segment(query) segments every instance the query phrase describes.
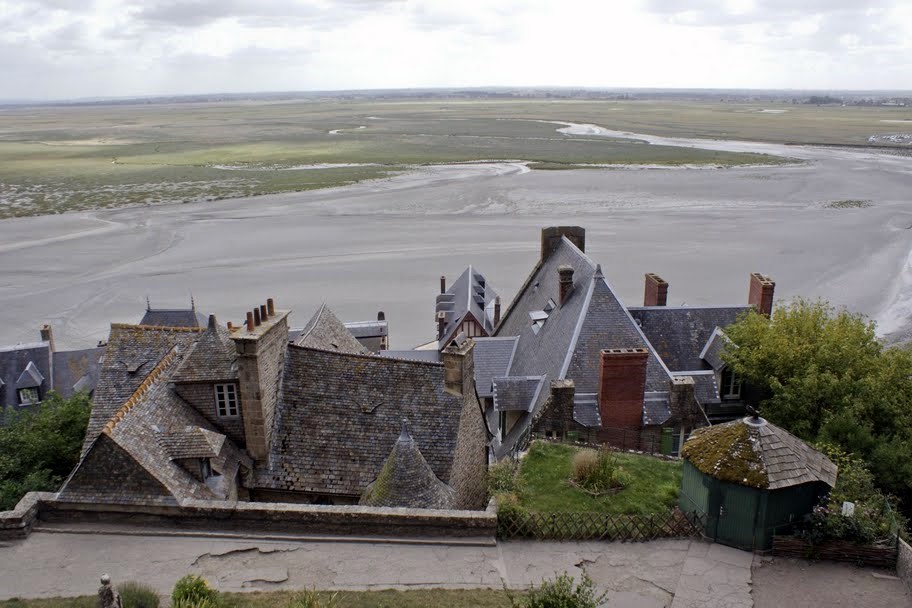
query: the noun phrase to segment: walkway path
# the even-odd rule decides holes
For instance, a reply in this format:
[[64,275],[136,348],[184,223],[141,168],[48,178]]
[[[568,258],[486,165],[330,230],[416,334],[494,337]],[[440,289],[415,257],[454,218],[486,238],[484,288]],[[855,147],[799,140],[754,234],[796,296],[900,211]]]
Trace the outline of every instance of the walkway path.
[[635,544],[607,543],[507,542],[492,546],[484,542],[471,545],[288,541],[167,536],[141,536],[104,533],[84,534],[58,532],[34,532],[28,539],[0,544],[0,599],[83,595],[95,593],[99,574],[109,571],[115,583],[131,580],[142,581],[167,594],[177,579],[187,573],[200,574],[223,591],[291,589],[309,587],[346,590],[429,587],[462,588],[522,588],[565,571],[578,578],[584,569],[609,595],[609,606],[687,608],[691,606],[752,607],[750,596],[750,554],[697,541],[679,540]]

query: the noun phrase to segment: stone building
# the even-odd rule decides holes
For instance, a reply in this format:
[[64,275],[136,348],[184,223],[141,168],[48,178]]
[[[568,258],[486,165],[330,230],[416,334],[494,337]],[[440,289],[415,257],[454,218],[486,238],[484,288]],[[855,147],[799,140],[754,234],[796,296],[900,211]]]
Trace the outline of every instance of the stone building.
[[44,325],[40,331],[40,341],[0,348],[0,425],[9,413],[31,409],[40,404],[52,390],[67,399],[77,392],[83,392],[91,396],[95,389],[104,351],[104,346],[77,350],[61,351],[56,349],[51,325]]
[[533,429],[548,435],[572,435],[634,449],[662,449],[675,454],[692,429],[743,414],[740,381],[727,371],[719,355],[727,340],[723,330],[752,307],[767,315],[772,307],[774,283],[763,275],[751,274],[748,302],[739,306],[667,307],[668,284],[652,272],[646,275],[644,306],[627,308],[617,297],[599,265],[585,254],[585,229],[563,225],[542,230],[540,258],[489,338],[478,338],[476,349],[476,382],[494,438],[491,445],[497,459],[520,447]]
[[[63,501],[132,504],[185,504],[189,500],[240,500],[329,504],[357,504],[369,486],[380,478],[383,487],[390,479],[380,475],[395,448],[403,420],[410,426],[408,451],[418,453],[440,485],[448,506],[471,509],[484,507],[488,435],[474,387],[472,341],[465,341],[444,351],[441,364],[374,357],[324,305],[301,331],[289,341],[288,311],[276,310],[271,300],[249,312],[244,325],[221,327],[211,315],[205,328],[112,324],[81,460],[58,494]],[[429,508],[444,504],[437,497],[423,505]],[[387,499],[401,494],[385,492]]]

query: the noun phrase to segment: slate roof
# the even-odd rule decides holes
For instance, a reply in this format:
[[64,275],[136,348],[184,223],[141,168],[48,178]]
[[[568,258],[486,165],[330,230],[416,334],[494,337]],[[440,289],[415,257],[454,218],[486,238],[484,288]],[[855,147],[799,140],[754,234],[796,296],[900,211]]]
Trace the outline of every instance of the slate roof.
[[158,440],[170,460],[197,458],[215,458],[220,454],[226,440],[225,435],[196,426],[189,426],[182,428],[172,426],[169,430],[162,430],[157,433]]
[[695,390],[695,397],[700,405],[716,404],[721,403],[718,386],[714,372],[710,371],[707,373],[695,373],[687,374],[694,380]]
[[378,476],[367,488],[360,499],[359,504],[378,507],[396,507],[438,509],[451,509],[455,502],[455,493],[452,488],[440,481],[428,464],[408,430],[409,425],[405,424]]
[[[36,371],[44,378],[52,378],[50,346],[48,342],[40,342],[0,348],[0,422],[2,422],[4,410],[8,408],[12,410],[19,408],[19,401],[17,384],[30,363],[34,363]],[[48,380],[41,389],[50,390],[52,384]]]
[[518,341],[518,337],[488,337],[474,338],[475,346],[473,350],[474,360],[474,373],[477,393],[479,397],[489,398],[493,397],[493,378],[498,377],[506,377],[509,372]]
[[628,309],[633,318],[638,322],[643,332],[670,371],[684,371],[705,369],[707,367],[702,358],[701,352],[717,327],[725,328],[735,322],[743,314],[752,308],[748,305],[720,307],[632,307]]
[[256,485],[262,488],[354,496],[360,496],[369,483],[377,478],[392,449],[403,419],[408,421],[414,441],[438,479],[448,482],[455,450],[463,399],[444,392],[443,365],[318,350],[290,345],[286,354],[282,387],[273,431],[268,467],[257,471]]
[[344,323],[344,325],[354,337],[359,339],[364,338],[388,336],[388,322],[384,320],[379,320],[375,321],[361,321]]
[[40,372],[33,361],[29,361],[17,380],[15,385],[16,389],[29,388],[36,388],[44,384],[45,378]]
[[207,324],[207,316],[196,311],[195,308],[187,309],[155,309],[147,308],[145,313],[139,324],[144,326],[165,327],[204,328]]
[[575,393],[574,398],[574,408],[573,417],[576,422],[586,427],[601,427],[601,419],[598,404],[598,397],[597,393]]
[[725,349],[734,345],[731,341],[719,327],[716,327],[702,350],[700,354],[701,359],[716,371],[721,369],[726,365],[722,359],[722,354]]
[[89,393],[93,392],[97,384],[101,367],[101,363],[105,350],[104,346],[85,349],[53,352],[53,388],[64,398],[68,398],[78,391]]
[[367,350],[332,312],[324,303],[313,316],[304,328],[300,336],[294,341],[294,345],[310,348],[335,351],[352,354],[366,354]]
[[441,347],[449,343],[457,334],[464,318],[469,314],[480,324],[488,335],[494,332],[493,321],[493,305],[497,294],[482,275],[470,265],[452,284],[446,292],[437,296],[436,313],[445,313],[445,322],[443,334],[439,343]]
[[493,378],[493,402],[495,411],[512,411],[531,412],[538,400],[544,386],[545,376],[536,376],[522,377],[512,376],[510,377]]
[[[745,418],[695,430],[685,445],[683,456],[705,474],[743,485],[773,490],[819,481],[833,487],[836,481],[838,469],[828,458],[787,431],[760,418]],[[742,479],[725,479],[730,471],[750,470]]]
[[[181,399],[170,386],[171,375],[180,367],[187,349],[182,340],[173,340],[174,336],[197,337],[195,332],[158,331],[153,343],[156,347],[163,343],[165,335],[169,333],[174,344],[142,377],[143,382],[126,397],[92,438],[79,463],[61,490],[60,497],[66,500],[125,503],[159,503],[179,504],[188,499],[217,500],[227,498],[214,490],[213,486],[197,480],[173,460],[180,457],[213,457],[214,468],[222,473],[223,478],[233,479],[241,463],[252,467],[251,460],[220,434],[195,410]],[[101,484],[87,488],[82,484],[70,484],[74,477],[94,474],[83,469],[99,465],[91,460],[92,452],[103,437],[111,440],[124,451],[147,473],[156,479],[167,491],[167,497],[138,495],[133,492]],[[116,348],[128,337],[141,336],[135,328],[113,326],[112,334]],[[106,388],[104,382],[99,387],[100,392]],[[138,331],[151,331],[147,328]]]
[[95,392],[83,452],[88,448],[114,414],[144,381],[152,369],[176,346],[186,353],[200,336],[201,330],[193,328],[168,328],[119,324],[112,324],[110,333],[99,375],[98,385]]
[[173,376],[173,382],[213,382],[237,379],[237,349],[229,337],[228,330],[217,326],[213,316],[207,326],[206,331],[201,334],[180,367]]

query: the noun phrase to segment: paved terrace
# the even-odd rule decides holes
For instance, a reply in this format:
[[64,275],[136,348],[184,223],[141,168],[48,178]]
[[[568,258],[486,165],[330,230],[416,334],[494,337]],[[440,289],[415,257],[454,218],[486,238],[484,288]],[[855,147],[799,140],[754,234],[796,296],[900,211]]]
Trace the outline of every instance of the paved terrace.
[[[0,599],[87,595],[95,594],[99,574],[109,572],[116,583],[131,580],[141,581],[168,595],[175,581],[187,573],[200,574],[222,591],[241,591],[316,588],[346,590],[435,587],[450,588],[522,588],[564,571],[578,577],[584,569],[609,595],[607,606],[630,608],[752,607],[752,554],[699,541],[672,540],[647,543],[549,542],[504,542],[495,546],[484,541],[455,544],[383,542],[325,542],[287,538],[260,539],[170,535],[167,531],[144,536],[127,529],[107,528],[104,533],[69,527],[36,532],[24,540],[0,543]],[[875,578],[866,571],[854,569],[852,600],[868,607],[912,605],[912,598],[897,579]],[[787,581],[787,596],[814,597],[813,584],[830,586],[830,582],[815,583],[805,563],[800,576]],[[781,607],[781,593],[766,594],[770,607]],[[778,590],[777,582],[766,575],[767,587]],[[823,569],[835,580],[843,573]],[[870,587],[862,590],[859,580]]]

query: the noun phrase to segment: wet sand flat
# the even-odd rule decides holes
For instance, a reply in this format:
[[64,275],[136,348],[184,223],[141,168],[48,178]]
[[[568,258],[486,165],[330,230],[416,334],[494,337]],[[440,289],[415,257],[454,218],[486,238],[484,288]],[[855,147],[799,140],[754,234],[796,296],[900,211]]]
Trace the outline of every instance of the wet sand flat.
[[[629,169],[533,171],[512,163],[428,168],[392,179],[327,190],[206,203],[136,208],[0,221],[0,345],[35,340],[41,323],[52,322],[60,347],[84,347],[106,337],[109,322],[136,322],[143,314],[147,294],[156,308],[189,305],[191,292],[200,310],[218,314],[220,321],[240,321],[244,311],[270,297],[295,310],[293,324],[302,326],[322,301],[345,320],[371,319],[381,309],[388,315],[393,348],[409,348],[434,336],[433,304],[441,273],[452,279],[468,264],[475,265],[509,302],[537,260],[541,226],[574,223],[587,228],[587,252],[602,265],[609,281],[628,305],[641,304],[643,272],[657,272],[670,283],[669,304],[734,304],[746,301],[749,271],[765,272],[776,280],[778,299],[799,295],[825,298],[881,319],[886,329],[899,331],[912,311],[906,265],[912,245],[912,159],[869,152],[756,144],[761,152],[783,153],[806,160],[805,164],[769,167],[714,169]],[[850,199],[872,201],[867,208],[827,209],[827,202]]]

